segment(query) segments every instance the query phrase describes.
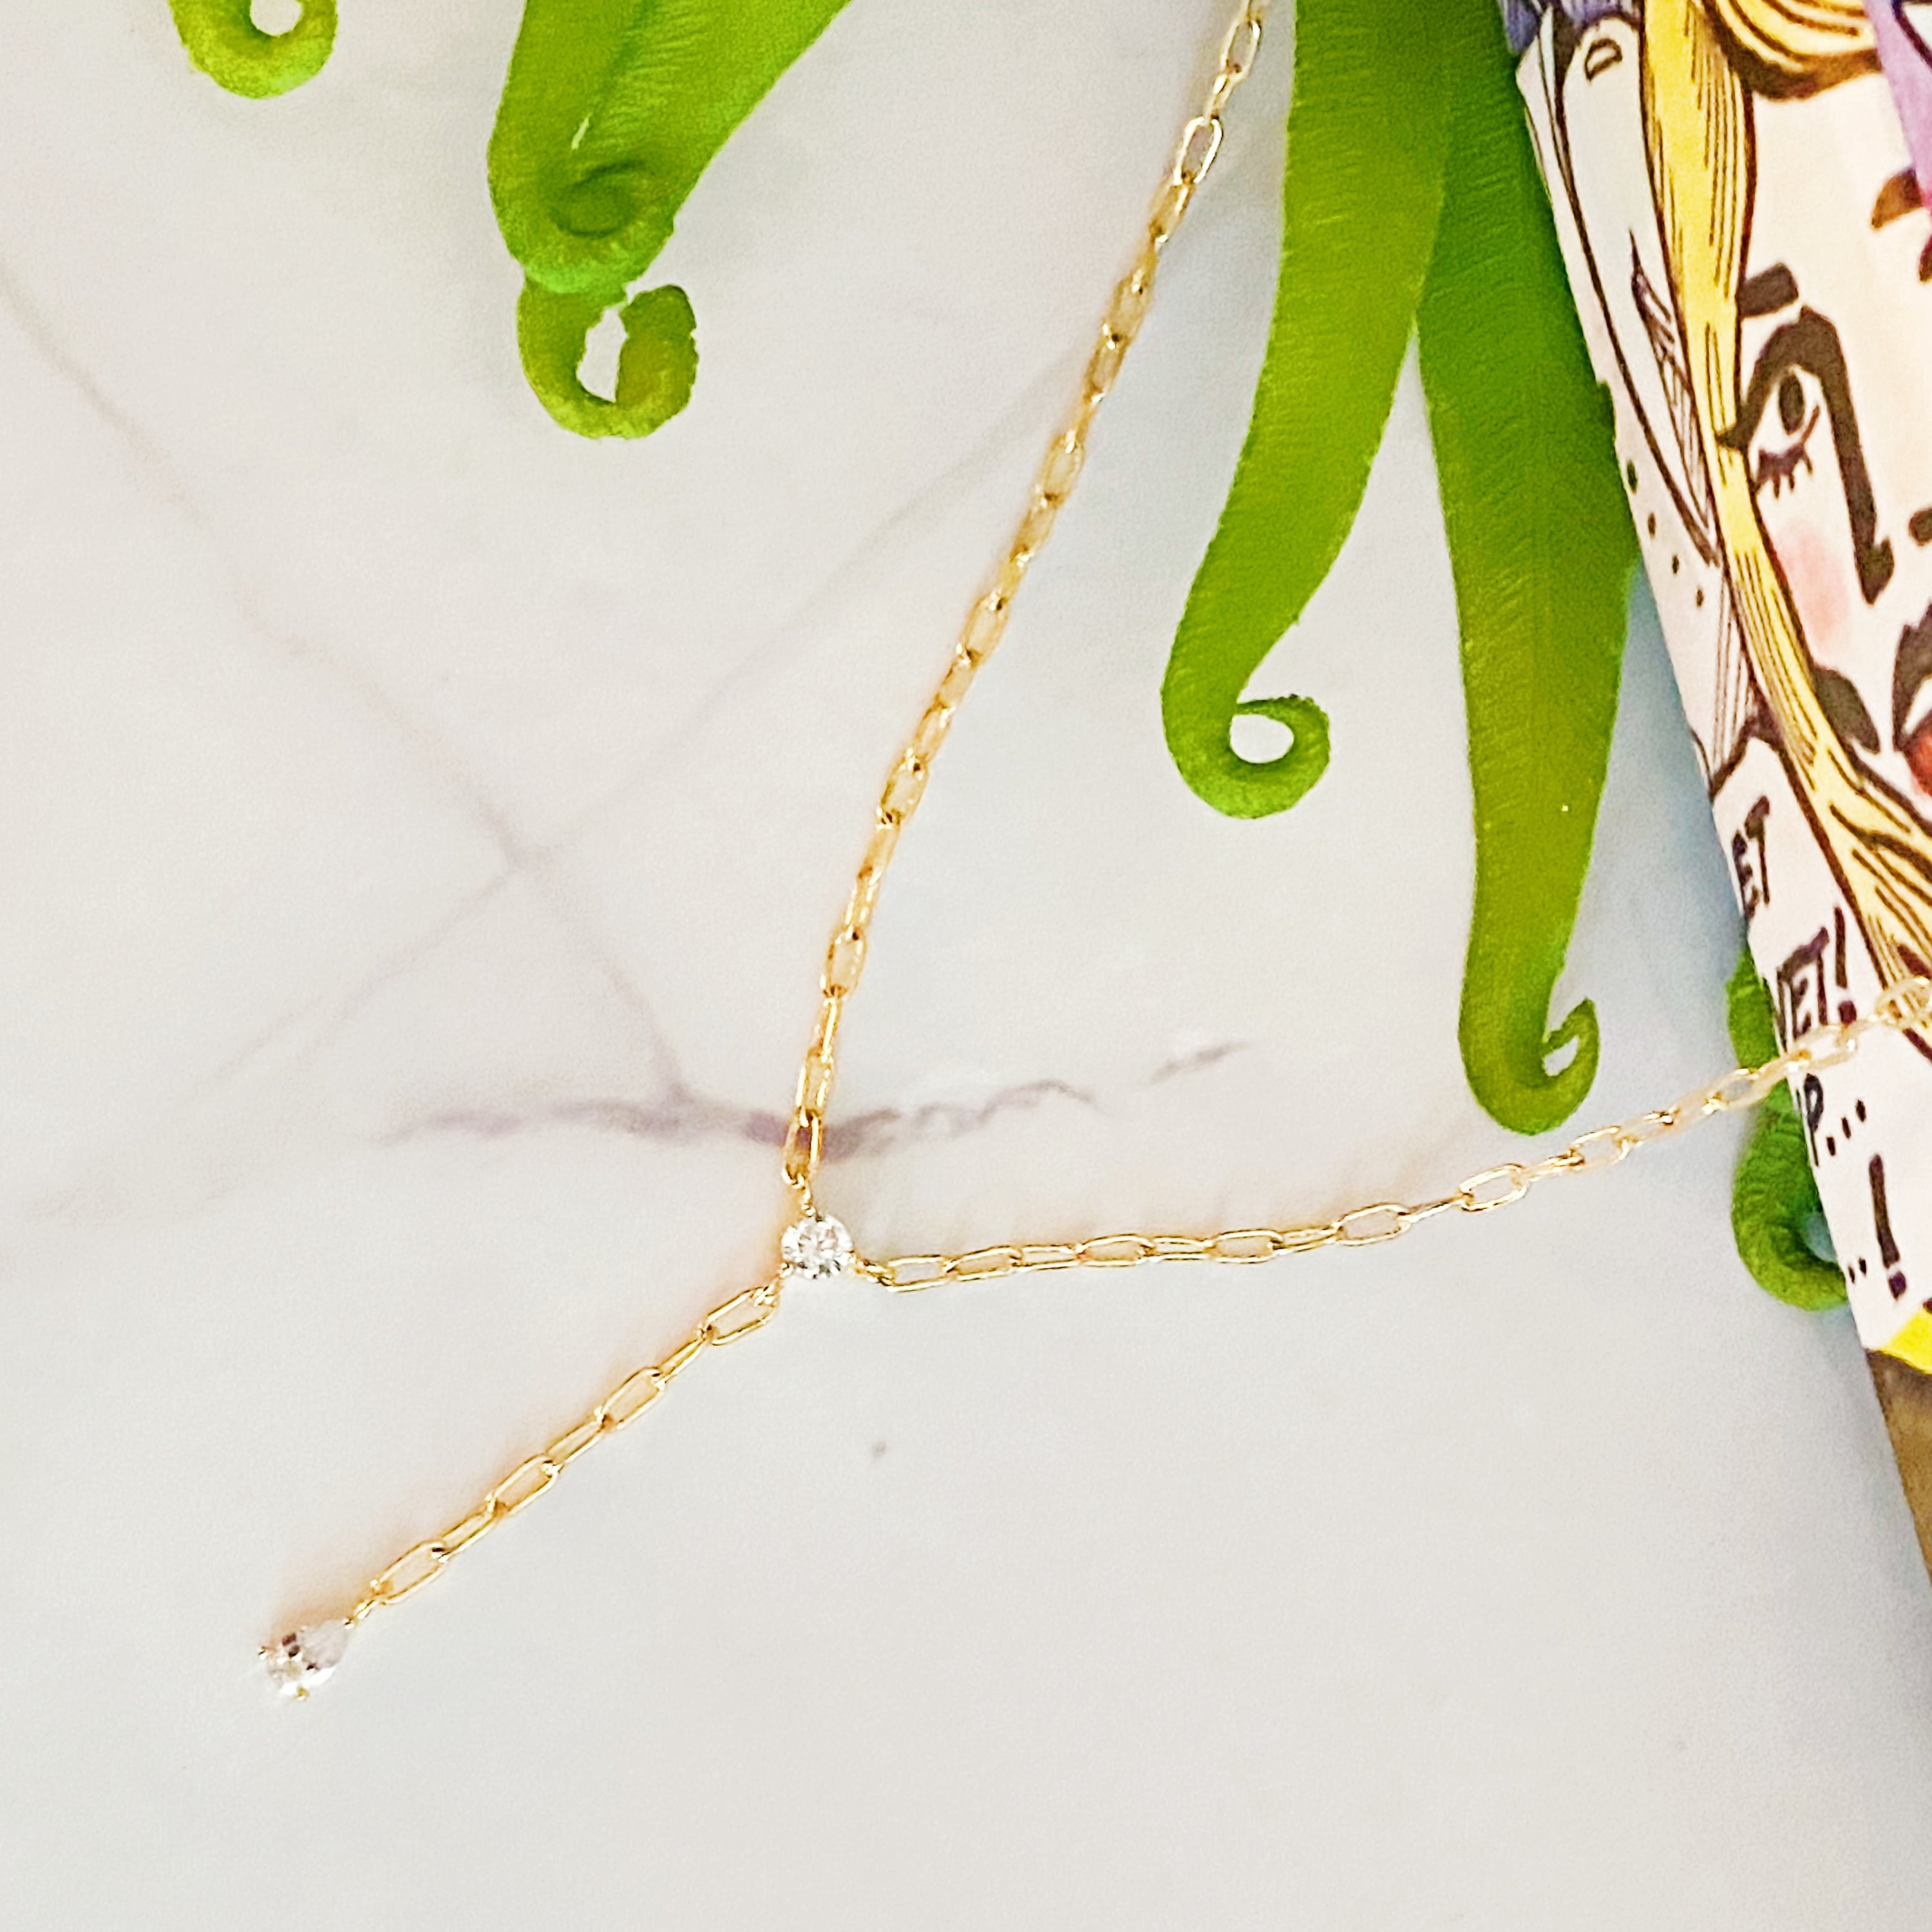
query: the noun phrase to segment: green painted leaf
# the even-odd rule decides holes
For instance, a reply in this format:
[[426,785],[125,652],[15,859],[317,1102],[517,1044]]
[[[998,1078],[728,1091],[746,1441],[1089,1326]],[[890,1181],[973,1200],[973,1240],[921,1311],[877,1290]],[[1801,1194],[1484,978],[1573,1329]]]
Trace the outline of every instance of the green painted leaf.
[[[1214,808],[1232,816],[1261,817],[1289,808],[1318,780],[1328,760],[1328,720],[1304,697],[1243,701],[1241,693],[1262,660],[1298,620],[1341,549],[1363,495],[1411,334],[1440,204],[1448,113],[1438,60],[1437,9],[1403,0],[1300,0],[1297,11],[1280,268],[1275,312],[1246,442],[1216,532],[1194,582],[1167,668],[1161,698],[1167,742],[1185,782]],[[1295,734],[1288,750],[1267,762],[1244,760],[1229,741],[1232,719],[1244,714],[1271,716]]]
[[278,95],[298,87],[320,71],[330,56],[338,26],[335,0],[304,0],[296,23],[280,33],[269,34],[254,24],[250,0],[170,0],[176,28],[193,63],[228,92],[256,99]]
[[[531,386],[559,422],[583,435],[646,435],[685,406],[697,368],[691,306],[681,290],[661,289],[626,300],[629,290],[668,242],[676,215],[710,160],[777,80],[843,8],[838,0],[527,0],[488,151],[490,190],[505,242],[528,278],[518,314],[519,343]],[[578,376],[585,340],[602,315],[620,304],[626,337],[614,399],[593,396]]]
[[[1593,1082],[1600,1044],[1594,1006],[1582,1001],[1552,1030],[1547,1022],[1587,867],[1616,712],[1634,538],[1616,466],[1608,404],[1589,367],[1507,57],[1498,14],[1490,0],[1445,0],[1446,84],[1454,100],[1443,209],[1418,316],[1418,344],[1458,601],[1476,836],[1476,883],[1459,1029],[1466,1072],[1478,1100],[1500,1123],[1526,1133],[1547,1130],[1574,1112]],[[1549,1059],[1574,1043],[1574,1057],[1553,1074]]]
[[[1820,1311],[1842,1305],[1848,1297],[1838,1268],[1812,1250],[1806,1231],[1822,1224],[1822,1205],[1807,1154],[1804,1132],[1788,1089],[1780,1085],[1764,1102],[1734,1178],[1731,1221],[1738,1256],[1758,1285],[1778,1299],[1802,1309]],[[1731,1041],[1741,1062],[1760,1066],[1778,1052],[1772,1004],[1748,950],[1742,956],[1726,991]]]
[[1779,1053],[1774,1007],[1770,994],[1759,976],[1748,947],[1742,954],[1726,989],[1727,1030],[1732,1047],[1740,1063],[1754,1066],[1764,1065]]

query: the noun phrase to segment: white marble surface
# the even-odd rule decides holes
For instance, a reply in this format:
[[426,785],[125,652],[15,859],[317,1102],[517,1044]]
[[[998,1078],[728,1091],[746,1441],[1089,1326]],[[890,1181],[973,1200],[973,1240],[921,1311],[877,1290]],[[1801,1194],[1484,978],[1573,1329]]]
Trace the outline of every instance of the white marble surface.
[[[857,0],[706,178],[662,266],[697,302],[704,368],[689,412],[644,445],[587,446],[555,430],[523,390],[481,162],[514,5],[350,6],[326,76],[278,104],[228,100],[186,69],[159,0],[64,8],[0,0],[0,1922],[50,1930],[839,1927],[1901,1929],[1932,1912],[1932,1606],[1850,1327],[1776,1308],[1744,1280],[1727,1234],[1728,1127],[1486,1222],[1262,1270],[1094,1276],[892,1301],[856,1291],[803,1298],[418,1600],[370,1628],[324,1696],[298,1710],[268,1700],[253,1646],[434,1528],[763,1259],[778,1210],[771,1142],[870,796],[1014,510],[1218,24],[1222,0]],[[1509,1150],[1466,1094],[1454,1038],[1472,861],[1447,564],[1412,384],[1342,566],[1260,686],[1311,690],[1335,722],[1334,770],[1301,809],[1262,825],[1217,820],[1179,784],[1159,737],[1163,655],[1238,447],[1268,305],[1290,34],[1276,32],[1057,543],[958,730],[891,890],[850,1039],[829,1198],[872,1249],[1306,1214],[1445,1181]],[[1598,1000],[1606,1051],[1592,1116],[1652,1105],[1725,1064],[1718,988],[1737,940],[1654,623],[1639,612],[1599,854],[1565,987]]]

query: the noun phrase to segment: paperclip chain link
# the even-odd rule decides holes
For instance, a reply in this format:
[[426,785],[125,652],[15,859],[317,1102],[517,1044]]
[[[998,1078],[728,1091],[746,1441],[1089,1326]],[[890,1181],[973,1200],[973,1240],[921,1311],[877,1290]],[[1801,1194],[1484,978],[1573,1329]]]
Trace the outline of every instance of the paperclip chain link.
[[628,1426],[652,1404],[706,1348],[727,1346],[762,1328],[778,1312],[784,1279],[778,1276],[764,1283],[742,1290],[712,1308],[668,1354],[630,1373],[578,1424],[511,1470],[459,1522],[406,1550],[369,1582],[348,1615],[351,1623],[359,1623],[374,1610],[398,1603],[441,1574],[457,1555],[542,1496],[572,1463],[596,1444]]

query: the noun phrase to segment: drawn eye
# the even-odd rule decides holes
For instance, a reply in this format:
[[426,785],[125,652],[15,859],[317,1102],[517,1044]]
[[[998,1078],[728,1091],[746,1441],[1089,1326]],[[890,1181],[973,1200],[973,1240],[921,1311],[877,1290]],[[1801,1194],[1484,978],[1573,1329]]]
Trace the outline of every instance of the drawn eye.
[[1603,32],[1591,36],[1583,57],[1583,70],[1586,80],[1592,81],[1621,64],[1624,58],[1622,49],[1616,40]]
[[1768,488],[1773,498],[1796,486],[1798,476],[1813,469],[1809,444],[1823,416],[1822,388],[1809,370],[1795,366],[1784,371],[1750,442],[1752,486],[1761,496]]

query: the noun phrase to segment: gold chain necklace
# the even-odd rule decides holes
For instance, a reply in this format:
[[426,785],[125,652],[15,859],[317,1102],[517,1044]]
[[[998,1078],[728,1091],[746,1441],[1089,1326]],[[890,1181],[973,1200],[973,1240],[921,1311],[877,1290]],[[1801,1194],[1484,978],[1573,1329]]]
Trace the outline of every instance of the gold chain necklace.
[[842,1019],[861,979],[875,908],[899,842],[925,794],[932,766],[976,677],[1002,638],[1021,586],[1078,482],[1093,425],[1148,311],[1160,260],[1220,154],[1228,103],[1256,64],[1270,0],[1245,0],[1225,33],[1206,100],[1184,127],[1149,216],[1136,262],[1114,290],[1086,369],[1078,400],[1039,467],[1029,502],[992,585],[971,607],[946,668],[882,790],[868,844],[820,971],[819,1010],[783,1147],[782,1172],[796,1213],[780,1237],[773,1274],[719,1302],[669,1354],[632,1372],[577,1424],[511,1470],[459,1522],[404,1552],[369,1582],[344,1616],[290,1630],[261,1652],[272,1680],[289,1696],[304,1698],[334,1672],[355,1629],[376,1610],[397,1604],[440,1574],[460,1552],[542,1496],[578,1457],[637,1419],[702,1354],[742,1340],[772,1319],[789,1282],[864,1277],[898,1294],[956,1282],[1069,1268],[1122,1268],[1175,1260],[1255,1265],[1289,1253],[1382,1244],[1444,1213],[1482,1214],[1520,1201],[1540,1180],[1608,1170],[1636,1151],[1714,1114],[1754,1107],[1790,1074],[1843,1064],[1872,1030],[1932,1024],[1932,980],[1909,978],[1885,989],[1868,1014],[1814,1031],[1761,1067],[1740,1066],[1673,1104],[1588,1132],[1533,1162],[1505,1162],[1467,1178],[1448,1193],[1421,1202],[1373,1202],[1317,1223],[1226,1230],[1208,1235],[1127,1232],[1070,1242],[1005,1243],[969,1251],[873,1260],[859,1255],[844,1226],[818,1208],[815,1193]]

